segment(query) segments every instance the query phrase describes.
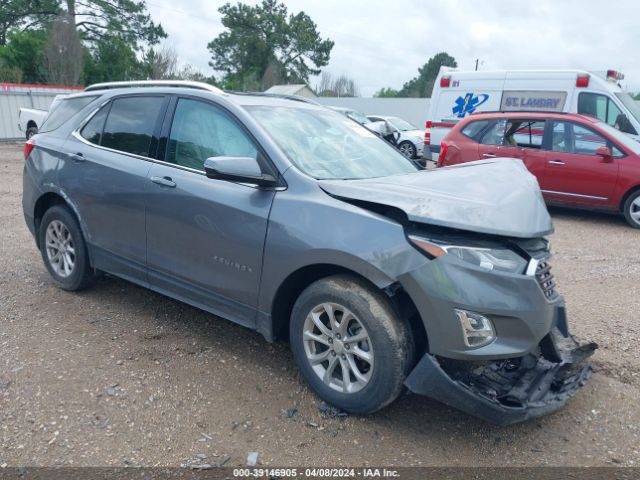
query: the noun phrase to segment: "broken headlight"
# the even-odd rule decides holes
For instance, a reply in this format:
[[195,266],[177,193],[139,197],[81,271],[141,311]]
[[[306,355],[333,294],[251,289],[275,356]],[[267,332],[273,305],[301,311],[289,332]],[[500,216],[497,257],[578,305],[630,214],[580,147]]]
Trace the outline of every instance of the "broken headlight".
[[505,248],[492,248],[438,244],[420,237],[410,235],[409,238],[414,245],[427,254],[432,257],[438,257],[447,254],[454,255],[463,261],[479,267],[488,271],[498,271],[512,273],[523,273],[527,266],[527,261],[512,250]]

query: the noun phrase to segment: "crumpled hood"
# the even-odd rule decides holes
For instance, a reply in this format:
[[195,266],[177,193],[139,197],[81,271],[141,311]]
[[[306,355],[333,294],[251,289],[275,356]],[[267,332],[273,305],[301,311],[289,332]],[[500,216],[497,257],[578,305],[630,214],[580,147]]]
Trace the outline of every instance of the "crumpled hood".
[[335,197],[391,206],[403,210],[411,221],[481,233],[522,238],[540,237],[553,232],[553,226],[536,179],[518,159],[505,159],[477,161],[449,167],[403,175],[361,180],[322,180],[318,183],[324,191]]

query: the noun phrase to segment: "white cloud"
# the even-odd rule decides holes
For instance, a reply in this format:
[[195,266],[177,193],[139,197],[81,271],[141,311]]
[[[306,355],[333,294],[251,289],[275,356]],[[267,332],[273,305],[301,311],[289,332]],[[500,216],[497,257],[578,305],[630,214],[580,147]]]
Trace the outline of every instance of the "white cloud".
[[[363,95],[369,96],[382,87],[400,88],[404,82],[417,75],[417,69],[436,53],[444,50],[455,57],[461,68],[472,69],[478,57],[483,69],[522,68],[580,68],[597,71],[615,68],[625,72],[627,88],[634,91],[640,90],[640,68],[635,51],[640,41],[640,31],[637,27],[637,20],[640,16],[640,2],[616,0],[538,0],[527,4],[505,0],[478,1],[466,0],[439,1],[401,0],[346,1],[342,0],[287,0],[289,12],[305,11],[317,24],[322,36],[330,38],[336,42],[327,70],[336,76],[343,73],[355,79]],[[169,34],[168,43],[175,47],[182,63],[190,63],[206,73],[212,73],[206,44],[223,31],[218,8],[226,2],[201,0],[184,0],[180,3],[163,0],[146,1],[154,20],[160,22]]]

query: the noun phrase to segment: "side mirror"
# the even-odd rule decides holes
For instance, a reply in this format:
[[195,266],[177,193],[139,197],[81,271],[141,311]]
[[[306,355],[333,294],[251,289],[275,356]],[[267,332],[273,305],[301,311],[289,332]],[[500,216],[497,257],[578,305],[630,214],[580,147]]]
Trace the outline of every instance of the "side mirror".
[[263,174],[257,160],[251,157],[240,157],[218,156],[205,159],[204,165],[206,176],[209,178],[236,182],[253,184],[264,187],[276,186],[277,180],[271,175],[267,174]]
[[606,163],[611,163],[613,160],[612,152],[610,148],[609,147],[601,146],[596,149],[596,155],[600,156],[603,158],[603,162]]

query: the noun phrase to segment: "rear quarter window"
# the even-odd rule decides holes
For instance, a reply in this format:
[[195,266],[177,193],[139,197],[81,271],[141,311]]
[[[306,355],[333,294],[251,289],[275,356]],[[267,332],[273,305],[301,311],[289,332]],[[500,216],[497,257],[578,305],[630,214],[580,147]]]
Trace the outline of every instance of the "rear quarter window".
[[57,129],[73,116],[98,97],[99,96],[81,96],[83,97],[68,98],[60,100],[59,104],[50,113],[46,118],[43,124],[39,130],[41,132],[49,132]]
[[485,129],[488,126],[489,122],[488,120],[480,120],[478,121],[473,121],[468,124],[462,128],[461,133],[465,136],[472,139],[477,141],[480,135]]

